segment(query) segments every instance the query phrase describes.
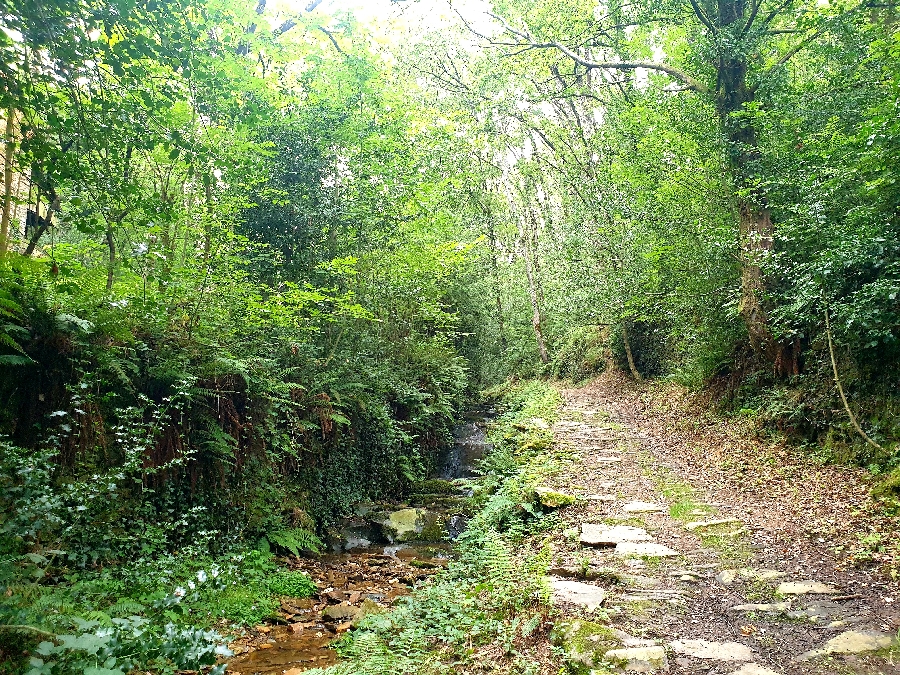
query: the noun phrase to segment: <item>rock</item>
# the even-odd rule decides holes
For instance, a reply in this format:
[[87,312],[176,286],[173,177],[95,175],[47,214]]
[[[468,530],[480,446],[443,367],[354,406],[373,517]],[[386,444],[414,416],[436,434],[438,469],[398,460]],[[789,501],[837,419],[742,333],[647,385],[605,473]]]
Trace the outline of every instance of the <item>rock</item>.
[[621,462],[621,458],[612,456],[600,456],[594,458],[594,461],[600,463],[612,464]]
[[664,545],[656,543],[632,542],[621,542],[616,545],[615,551],[616,555],[627,556],[656,557],[669,557],[681,555],[678,552]]
[[716,576],[716,581],[722,585],[727,586],[731,585],[735,580],[737,578],[738,572],[737,570],[728,569],[721,572]]
[[830,585],[819,582],[811,581],[800,581],[798,582],[784,582],[779,585],[776,592],[783,595],[823,594],[833,595],[840,592],[838,589]]
[[624,668],[625,672],[650,673],[668,670],[668,664],[664,648],[660,646],[645,646],[611,650],[604,655],[604,660],[614,666]]
[[444,534],[444,528],[439,521],[440,515],[423,508],[405,508],[384,514],[379,521],[386,538],[392,543],[420,540],[440,540]]
[[601,587],[576,581],[561,579],[553,579],[551,583],[553,594],[552,598],[555,603],[570,603],[579,605],[591,611],[600,606],[606,598],[606,593]]
[[763,569],[759,570],[746,570],[752,573],[754,579],[765,581],[780,578],[786,576],[786,573],[776,570]]
[[732,675],[780,675],[777,672],[765,667],[759,665],[755,663],[746,663],[738,670],[729,674]]
[[631,502],[623,506],[623,511],[626,513],[647,513],[660,512],[664,511],[663,507],[656,504],[645,502],[635,501],[637,502]]
[[612,502],[617,500],[616,495],[606,494],[590,494],[583,497],[587,500],[606,502]]
[[376,602],[370,598],[366,598],[359,607],[357,612],[352,619],[352,623],[355,628],[362,620],[368,616],[382,612],[384,609]]
[[784,612],[789,610],[791,606],[791,602],[779,602],[775,603],[755,604],[746,604],[734,606],[731,609],[735,611],[750,611],[773,612]]
[[738,519],[734,518],[723,518],[725,519],[720,519],[701,521],[696,521],[690,522],[685,525],[685,529],[689,531],[694,531],[726,524],[737,523],[742,522]]
[[548,423],[542,418],[535,417],[528,420],[531,427],[539,429],[549,429]]
[[534,491],[537,498],[540,504],[548,508],[558,508],[571,505],[576,502],[576,497],[572,495],[552,490],[553,489],[542,487],[538,487]]
[[563,649],[566,661],[573,670],[580,670],[584,668],[591,670],[601,668],[604,655],[611,650],[621,646],[621,642],[617,635],[615,630],[601,624],[576,619],[557,623],[550,635],[550,640],[552,644]]
[[896,645],[898,641],[893,636],[875,631],[846,631],[824,643],[820,648],[809,651],[797,657],[797,661],[806,661],[819,656],[825,656],[831,654],[856,654],[886,649]]
[[589,546],[613,546],[622,542],[631,542],[650,541],[651,537],[644,529],[627,526],[609,526],[601,524],[585,523],[581,525],[580,543]]
[[359,612],[360,609],[351,605],[330,605],[322,611],[323,618],[334,620],[351,620],[355,618]]
[[753,657],[751,649],[744,644],[733,642],[712,642],[700,639],[692,640],[678,640],[669,644],[670,648],[677,653],[700,659],[710,659],[724,661],[752,661]]

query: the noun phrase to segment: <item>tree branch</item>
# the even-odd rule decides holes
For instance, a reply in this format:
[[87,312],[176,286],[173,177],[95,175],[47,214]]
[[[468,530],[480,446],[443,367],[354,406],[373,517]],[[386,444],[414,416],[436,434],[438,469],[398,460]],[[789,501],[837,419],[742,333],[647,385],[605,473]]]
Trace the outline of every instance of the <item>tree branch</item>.
[[334,36],[332,32],[321,26],[318,26],[319,30],[325,34],[329,39],[337,51],[344,56],[348,58],[348,54],[342,49]]
[[698,0],[690,0],[691,5],[697,18],[712,32],[714,33],[718,32],[717,29],[706,14],[699,5]]
[[[667,65],[649,61],[592,61],[581,56],[562,43],[554,41],[538,41],[528,32],[514,29],[500,16],[488,11],[488,15],[500,22],[506,31],[525,42],[524,46],[535,49],[555,49],[580,65],[588,69],[617,70],[631,70],[642,68],[667,74],[683,83],[687,89],[700,93],[710,93],[710,89],[698,80],[681,70]],[[475,30],[454,7],[456,13],[471,32],[494,45],[498,43]]]

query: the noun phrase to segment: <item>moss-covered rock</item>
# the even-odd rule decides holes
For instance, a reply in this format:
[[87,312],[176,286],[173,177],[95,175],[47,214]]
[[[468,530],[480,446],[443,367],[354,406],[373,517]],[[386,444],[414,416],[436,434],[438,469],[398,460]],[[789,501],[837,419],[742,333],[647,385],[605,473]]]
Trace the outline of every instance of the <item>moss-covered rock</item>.
[[618,648],[622,646],[621,638],[616,630],[599,623],[577,619],[556,624],[551,634],[551,643],[564,649],[567,666],[578,675],[585,675],[593,670],[605,671],[604,657],[607,652]]
[[544,487],[539,487],[534,490],[536,500],[544,507],[554,509],[574,504],[576,501],[576,497],[572,495],[560,492]]

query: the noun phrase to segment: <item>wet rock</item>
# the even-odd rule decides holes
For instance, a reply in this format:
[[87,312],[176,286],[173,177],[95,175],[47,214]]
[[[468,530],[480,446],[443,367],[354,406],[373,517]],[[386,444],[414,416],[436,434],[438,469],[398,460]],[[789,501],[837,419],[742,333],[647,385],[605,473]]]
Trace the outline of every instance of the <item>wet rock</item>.
[[708,659],[724,661],[752,661],[753,657],[752,650],[744,644],[733,642],[713,642],[700,639],[675,641],[669,644],[670,648],[677,653],[699,659]]
[[784,582],[779,585],[776,592],[783,595],[823,594],[830,595],[841,593],[838,589],[830,585],[814,581],[801,581],[797,582]]
[[342,591],[338,590],[333,590],[326,593],[325,594],[329,602],[337,604],[348,600],[348,594]]
[[392,543],[427,540],[440,540],[446,531],[441,521],[441,514],[422,508],[404,508],[381,515],[377,522],[381,525],[385,537]]
[[645,646],[611,650],[605,654],[604,660],[615,667],[623,668],[625,672],[642,673],[653,673],[668,670],[668,664],[664,648],[660,646]]
[[609,526],[601,524],[585,523],[581,525],[580,543],[589,546],[613,546],[622,542],[634,542],[651,541],[651,537],[644,529],[628,526]]
[[348,604],[343,604],[339,605],[330,605],[322,611],[323,618],[334,620],[351,620],[356,617],[360,610],[359,608]]
[[561,492],[555,491],[549,488],[543,487],[539,487],[534,490],[536,498],[542,506],[553,509],[571,505],[576,502],[576,497],[572,495]]
[[555,603],[569,603],[579,605],[591,611],[600,606],[606,600],[606,593],[601,587],[585,583],[563,579],[553,579],[551,585],[553,593],[552,598]]
[[820,648],[809,651],[797,657],[797,661],[806,661],[821,656],[832,654],[855,654],[875,651],[889,648],[897,644],[896,637],[875,631],[846,631],[824,643]]
[[360,606],[356,614],[352,619],[352,624],[355,628],[362,620],[368,616],[382,612],[384,609],[376,602],[369,598],[366,598]]
[[778,672],[754,663],[748,663],[743,665],[740,669],[729,674],[731,675],[780,675]]
[[684,526],[687,531],[696,531],[727,524],[740,523],[741,521],[735,518],[722,518],[724,519],[719,519],[689,522]]
[[657,557],[671,557],[680,555],[678,552],[664,545],[656,543],[636,542],[621,542],[616,545],[615,553],[622,556]]
[[636,501],[628,503],[623,506],[623,511],[626,513],[644,513],[663,512],[664,508],[659,505],[646,502]]

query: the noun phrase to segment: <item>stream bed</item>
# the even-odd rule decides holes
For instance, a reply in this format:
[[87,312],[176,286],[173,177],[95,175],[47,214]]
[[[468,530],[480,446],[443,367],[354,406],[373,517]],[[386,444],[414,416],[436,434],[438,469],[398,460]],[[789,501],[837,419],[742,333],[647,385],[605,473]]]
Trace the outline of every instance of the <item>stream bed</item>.
[[295,557],[285,561],[290,568],[307,573],[317,585],[318,593],[309,599],[281,598],[278,621],[248,631],[230,645],[236,656],[229,660],[228,673],[246,675],[295,675],[309,669],[325,667],[338,661],[338,654],[328,645],[368,614],[388,609],[398,598],[408,594],[415,585],[446,565],[454,552],[452,542],[465,527],[466,480],[474,475],[473,470],[490,446],[483,428],[492,411],[476,410],[465,416],[455,429],[455,441],[439,461],[435,480],[425,481],[426,491],[403,503],[359,504],[350,518],[328,531],[326,542],[331,552],[317,557]]

